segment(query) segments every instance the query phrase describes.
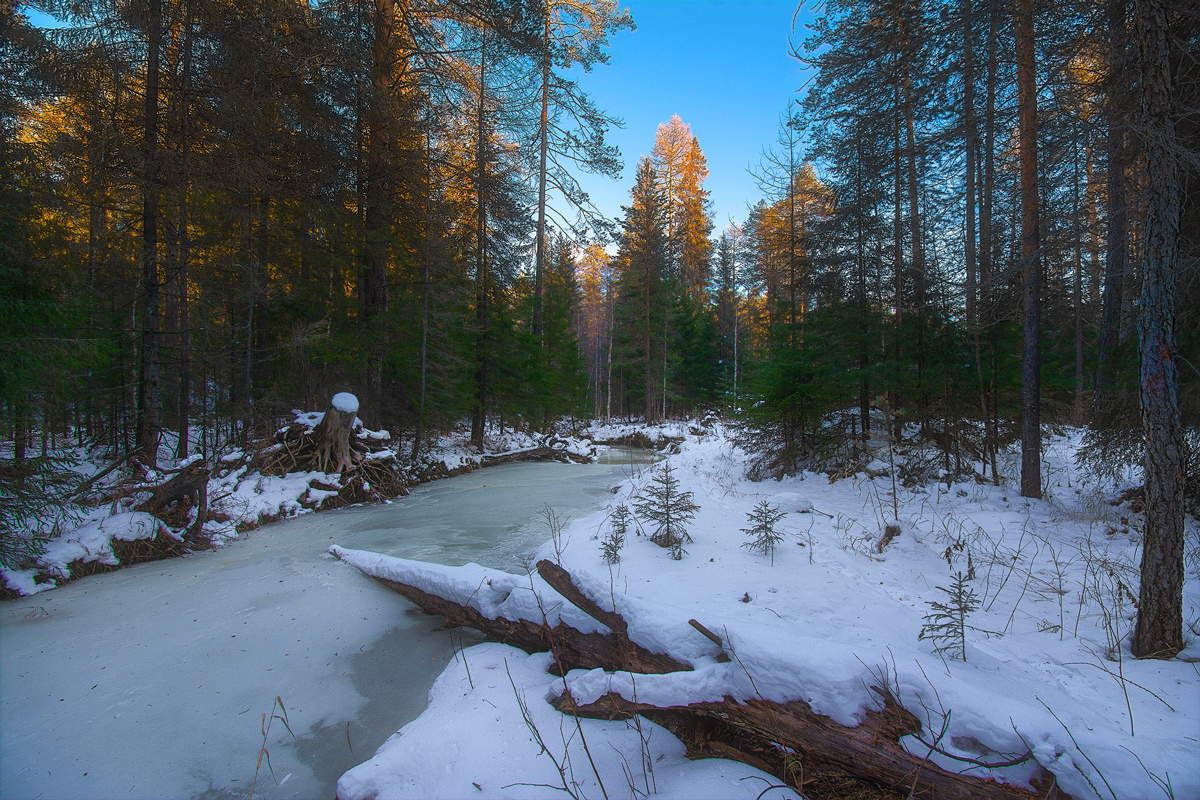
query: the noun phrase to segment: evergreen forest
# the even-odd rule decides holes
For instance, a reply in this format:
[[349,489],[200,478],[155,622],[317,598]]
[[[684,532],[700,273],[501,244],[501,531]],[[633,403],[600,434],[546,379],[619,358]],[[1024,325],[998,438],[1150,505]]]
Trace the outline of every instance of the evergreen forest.
[[[6,469],[18,474],[57,437],[156,465],[266,435],[296,408],[323,410],[333,392],[354,392],[368,427],[388,429],[415,453],[436,433],[468,421],[476,448],[490,427],[542,430],[565,418],[659,419],[706,413],[737,419],[759,477],[855,469],[856,442],[913,431],[936,445],[930,471],[998,481],[997,453],[1020,442],[1022,495],[1041,496],[1040,439],[1049,424],[1090,426],[1085,456],[1096,470],[1143,462],[1148,503],[1174,531],[1196,489],[1200,399],[1200,14],[1185,0],[825,0],[792,39],[798,66],[812,69],[754,170],[762,196],[741,221],[717,230],[702,144],[678,115],[666,120],[629,170],[629,199],[619,219],[604,218],[579,184],[582,173],[620,178],[624,161],[605,136],[622,121],[579,87],[579,71],[601,67],[635,21],[615,0],[406,0],[224,3],[208,0],[0,2],[0,412]],[[63,23],[47,28],[30,21],[33,8]]]

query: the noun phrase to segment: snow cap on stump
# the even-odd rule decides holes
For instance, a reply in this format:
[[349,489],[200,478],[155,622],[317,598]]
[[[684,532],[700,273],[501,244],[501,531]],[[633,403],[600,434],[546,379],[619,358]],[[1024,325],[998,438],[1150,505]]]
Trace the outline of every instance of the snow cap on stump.
[[339,411],[352,414],[356,413],[359,407],[359,402],[356,396],[350,393],[344,392],[339,392],[333,396],[331,403],[333,408]]

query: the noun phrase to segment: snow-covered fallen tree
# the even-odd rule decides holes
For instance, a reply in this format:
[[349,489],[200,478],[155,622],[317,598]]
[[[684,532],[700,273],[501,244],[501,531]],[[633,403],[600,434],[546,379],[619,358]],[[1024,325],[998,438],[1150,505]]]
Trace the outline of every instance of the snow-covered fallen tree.
[[[701,508],[687,523],[688,538],[680,561],[651,541],[655,522],[640,510],[659,471],[632,470],[603,511],[574,523],[538,553],[570,572],[565,584],[545,565],[530,576],[388,561],[372,554],[341,555],[452,624],[471,625],[528,652],[541,649],[560,680],[516,685],[515,690],[554,701],[570,729],[578,716],[659,721],[682,739],[692,755],[740,759],[821,797],[813,776],[824,769],[892,784],[905,797],[915,784],[941,796],[985,796],[983,792],[1112,798],[1200,797],[1197,691],[1200,645],[1195,641],[1174,661],[1136,660],[1129,655],[1128,634],[1135,609],[1140,520],[1135,506],[1110,504],[1130,485],[1102,485],[1072,462],[1079,434],[1052,436],[1046,451],[1047,498],[1030,502],[1001,486],[951,478],[906,486],[892,479],[904,454],[875,452],[874,467],[854,476],[807,473],[763,483],[745,479],[746,456],[720,430],[685,430],[672,473]],[[346,776],[342,799],[366,797],[353,787],[392,787],[379,797],[421,797],[399,778],[417,765],[399,744]],[[640,669],[621,659],[621,630],[632,645],[682,666],[664,671]],[[478,775],[491,764],[446,736],[438,740],[454,748],[454,768]],[[1194,558],[1184,591],[1191,621],[1200,611]],[[566,631],[561,621],[570,613],[593,627]],[[755,546],[765,526],[771,529],[771,551]],[[1200,542],[1195,520],[1189,520],[1189,548]],[[604,635],[606,661],[590,638]]]

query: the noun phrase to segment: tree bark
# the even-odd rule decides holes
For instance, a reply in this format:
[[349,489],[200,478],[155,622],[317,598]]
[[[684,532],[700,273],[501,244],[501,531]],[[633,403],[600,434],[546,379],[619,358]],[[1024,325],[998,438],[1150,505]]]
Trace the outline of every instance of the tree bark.
[[364,225],[365,237],[360,289],[360,326],[368,349],[364,385],[367,406],[377,415],[382,405],[382,368],[386,337],[382,322],[388,306],[387,277],[389,226],[391,222],[391,162],[394,143],[390,104],[395,57],[395,0],[375,0],[374,8],[372,60],[371,71],[372,91],[367,110],[367,138]]
[[535,268],[533,335],[540,348],[542,335],[543,301],[543,286],[545,262],[547,173],[549,122],[548,115],[549,109],[551,53],[551,7],[547,0],[545,8],[541,79],[541,106],[539,126],[540,139],[539,148],[539,173]]
[[1174,329],[1180,206],[1180,181],[1172,106],[1172,84],[1169,53],[1170,33],[1164,0],[1134,0],[1142,88],[1143,144],[1146,155],[1146,223],[1144,228],[1143,285],[1139,323],[1140,405],[1145,437],[1145,522],[1138,617],[1130,649],[1136,657],[1172,658],[1184,647],[1182,622],[1184,567],[1184,532],[1185,446],[1178,394],[1178,370],[1175,362],[1176,340]]
[[1024,332],[1021,399],[1021,495],[1030,498],[1041,498],[1040,381],[1040,286],[1041,280],[1039,238],[1036,80],[1032,0],[1014,0],[1014,21],[1016,33],[1021,219],[1021,278],[1023,289],[1023,328]]
[[[778,702],[755,698],[659,707],[610,694],[591,704],[579,706],[568,691],[551,701],[560,712],[599,719],[626,719],[636,714],[667,724],[686,739],[689,757],[724,757],[752,764],[798,787],[795,760],[921,797],[956,798],[1035,798],[1034,793],[978,777],[947,772],[923,758],[909,754],[898,742],[902,736],[924,733],[918,718],[897,703],[892,686],[871,687],[879,699],[879,709],[868,711],[860,725],[849,729],[815,712],[803,701]],[[645,674],[673,673],[690,669],[667,654],[653,653],[628,640],[626,621],[616,612],[606,611],[579,589],[567,571],[549,561],[540,561],[537,572],[555,592],[610,629],[610,633],[583,633],[561,622],[554,627],[524,619],[486,618],[477,608],[432,594],[433,585],[418,586],[373,574],[369,565],[364,572],[418,605],[426,613],[445,615],[448,626],[469,626],[529,652],[552,652],[556,660],[550,671],[561,676],[573,669],[619,670]],[[710,639],[719,638],[694,621],[688,622]],[[1025,753],[1007,764],[1032,759]],[[348,554],[332,550],[340,559]]]
[[974,108],[975,99],[974,80],[973,27],[971,9],[972,0],[963,0],[963,51],[964,105],[966,196],[965,201],[965,300],[966,322],[969,331],[977,330],[976,246],[975,208],[976,196],[975,173],[975,160],[978,147]]
[[344,410],[332,405],[312,432],[317,447],[316,470],[328,473],[341,473],[351,468],[352,464],[349,439],[357,412]]
[[1110,41],[1105,111],[1108,131],[1108,181],[1107,202],[1108,222],[1103,290],[1103,302],[1093,403],[1093,410],[1098,413],[1106,411],[1112,388],[1113,360],[1119,337],[1120,321],[1124,303],[1123,294],[1127,253],[1127,230],[1125,174],[1124,122],[1121,103],[1117,98],[1125,85],[1124,77],[1127,40],[1125,12],[1127,0],[1107,0],[1107,7]]
[[[779,702],[753,698],[741,702],[727,696],[723,701],[663,707],[627,700],[613,692],[588,705],[578,705],[567,691],[550,702],[558,711],[589,718],[612,720],[627,719],[639,713],[655,721],[669,711],[694,725],[715,721],[732,727],[738,736],[729,735],[721,748],[706,754],[689,747],[688,757],[722,757],[749,763],[768,772],[775,772],[771,763],[762,757],[760,747],[767,743],[789,749],[803,761],[885,787],[904,790],[911,797],[961,798],[965,800],[1036,798],[1035,793],[983,778],[947,772],[926,760],[905,751],[897,742],[902,736],[922,733],[921,722],[910,712],[897,704],[886,687],[871,687],[880,698],[880,709],[868,711],[863,722],[849,729],[813,711],[805,701]],[[739,740],[744,745],[747,738],[756,745],[753,756],[738,747]],[[710,740],[722,732],[710,725],[700,738]]]
[[487,166],[486,145],[486,45],[486,40],[481,47],[476,125],[476,198],[477,202],[476,235],[476,319],[478,330],[476,336],[476,349],[477,361],[475,381],[476,398],[472,416],[471,443],[479,452],[483,452],[488,398],[487,394],[488,382],[488,283],[486,235],[485,171]]
[[158,217],[159,213],[158,178],[158,123],[161,23],[161,0],[149,0],[146,81],[144,104],[143,137],[142,290],[142,331],[138,367],[137,420],[136,445],[146,468],[156,468],[160,426],[159,367],[159,312]]

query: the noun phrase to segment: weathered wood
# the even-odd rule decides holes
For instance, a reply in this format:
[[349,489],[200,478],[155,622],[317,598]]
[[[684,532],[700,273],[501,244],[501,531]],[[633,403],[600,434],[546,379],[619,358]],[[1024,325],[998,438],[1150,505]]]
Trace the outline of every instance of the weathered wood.
[[[779,702],[751,699],[741,703],[728,696],[721,702],[708,702],[662,708],[646,703],[634,703],[612,692],[587,705],[578,705],[567,691],[552,701],[552,706],[565,713],[605,720],[627,719],[638,713],[653,720],[667,711],[705,729],[690,756],[703,756],[706,748],[710,755],[734,759],[760,767],[773,765],[759,753],[749,752],[737,740],[780,746],[794,752],[801,760],[886,787],[900,788],[917,798],[961,798],[965,800],[1036,798],[1035,793],[979,777],[949,773],[932,763],[906,752],[898,743],[900,737],[921,731],[920,723],[910,712],[894,703],[888,693],[882,691],[883,709],[868,712],[862,723],[850,729],[814,712],[804,701]],[[704,724],[717,719],[741,735],[714,740],[721,727]],[[767,770],[781,776],[777,768]]]
[[464,626],[478,630],[492,639],[521,648],[527,652],[551,652],[555,657],[557,674],[574,669],[628,670],[646,674],[659,674],[692,669],[664,654],[653,653],[631,642],[627,638],[610,633],[583,633],[562,623],[552,628],[531,620],[488,619],[476,609],[429,593],[415,586],[384,578],[372,576],[381,583],[412,601],[426,613],[445,616],[448,627]]
[[536,566],[541,578],[561,595],[590,616],[613,630],[617,635],[627,637],[627,623],[619,613],[606,611],[585,595],[574,583],[568,571],[556,564],[547,560],[540,560]]
[[[578,705],[567,691],[551,702],[561,712],[599,719],[627,719],[637,714],[663,724],[686,743],[689,756],[732,758],[765,770],[803,791],[804,775],[816,770],[869,782],[912,798],[979,798],[983,800],[1039,797],[1033,793],[981,777],[952,773],[905,751],[898,741],[906,735],[923,733],[919,719],[897,703],[886,689],[871,687],[881,698],[880,709],[869,711],[857,727],[845,727],[817,713],[803,701],[775,702],[755,698],[741,701],[726,696],[722,701],[663,707],[633,702],[611,693],[590,704]],[[554,675],[577,669],[620,670],[646,674],[667,673],[691,669],[668,655],[652,653],[629,640],[627,623],[618,612],[605,610],[580,590],[566,570],[546,560],[537,564],[539,574],[548,585],[588,615],[609,628],[613,633],[583,633],[561,622],[553,628],[529,620],[489,619],[475,608],[442,598],[410,585],[383,578],[375,579],[411,600],[427,613],[445,615],[448,625],[473,627],[491,638],[531,652],[548,651],[554,655]],[[720,646],[721,638],[692,619],[691,625]],[[1050,775],[1046,787],[1054,785]]]
[[680,662],[665,654],[654,653],[631,641],[628,635],[627,623],[619,613],[606,611],[585,595],[574,583],[569,573],[558,565],[544,559],[536,564],[539,575],[557,592],[585,613],[613,630],[611,638],[615,644],[615,650],[618,660],[613,667],[608,668],[642,673],[657,674],[681,671],[691,671],[691,667]]
[[343,473],[353,466],[350,447],[350,435],[356,415],[355,411],[344,411],[332,405],[317,426],[313,429],[312,436],[317,448],[315,460],[316,469],[328,473]]
[[724,650],[724,645],[720,637],[711,631],[706,627],[694,619],[689,619],[688,623],[695,629],[723,650]]
[[135,510],[152,513],[161,511],[171,503],[189,496],[194,506],[202,513],[207,510],[207,488],[209,477],[209,471],[201,461],[196,461],[186,467],[164,483],[152,488],[152,496],[137,506]]

